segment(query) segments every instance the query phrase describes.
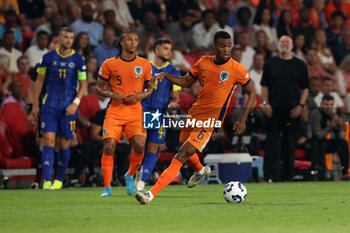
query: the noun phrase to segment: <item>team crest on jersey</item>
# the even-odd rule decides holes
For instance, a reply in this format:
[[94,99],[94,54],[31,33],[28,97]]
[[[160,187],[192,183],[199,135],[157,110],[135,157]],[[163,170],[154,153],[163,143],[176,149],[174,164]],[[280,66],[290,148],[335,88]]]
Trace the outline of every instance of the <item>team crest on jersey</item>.
[[76,65],[72,62],[71,61],[68,65],[70,68],[74,68],[75,66]]
[[107,133],[107,128],[104,128],[103,131],[102,135],[103,134],[104,137]]
[[229,75],[230,74],[226,71],[221,71],[220,76],[220,80],[222,81],[226,81],[228,79]]
[[138,66],[136,66],[135,69],[135,73],[137,76],[138,79],[139,77],[138,76],[142,74],[143,70],[142,67]]
[[53,64],[55,66],[57,66],[57,61],[54,61]]

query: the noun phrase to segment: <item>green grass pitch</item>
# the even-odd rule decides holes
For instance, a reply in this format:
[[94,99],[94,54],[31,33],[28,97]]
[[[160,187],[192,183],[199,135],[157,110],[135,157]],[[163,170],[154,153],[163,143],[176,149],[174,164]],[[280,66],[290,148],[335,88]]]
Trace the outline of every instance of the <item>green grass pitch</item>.
[[245,184],[248,191],[247,199],[243,203],[237,204],[227,204],[222,195],[224,185],[200,185],[190,190],[184,185],[167,186],[148,206],[140,205],[134,197],[128,197],[124,187],[113,187],[113,196],[100,198],[101,188],[64,189],[59,191],[29,190],[0,190],[0,233],[27,232],[67,232],[71,233],[76,232],[82,233],[91,232],[119,232],[123,233],[134,232],[158,232],[162,233],[171,232],[177,233],[182,232],[196,233],[211,232],[256,232],[281,233],[330,232],[335,233],[350,232],[350,182],[304,182],[300,183],[279,183],[265,184],[251,183]]

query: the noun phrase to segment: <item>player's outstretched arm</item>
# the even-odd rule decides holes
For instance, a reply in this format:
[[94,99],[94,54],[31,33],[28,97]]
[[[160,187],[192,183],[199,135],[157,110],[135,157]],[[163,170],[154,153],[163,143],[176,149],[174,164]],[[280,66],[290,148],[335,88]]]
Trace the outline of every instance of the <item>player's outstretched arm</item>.
[[162,72],[154,77],[157,78],[161,81],[165,78],[171,82],[179,86],[183,87],[187,87],[191,85],[195,80],[195,79],[190,76],[189,73],[184,76],[178,76],[171,74]]
[[253,82],[251,81],[247,85],[243,87],[244,91],[248,96],[248,98],[246,104],[244,105],[244,109],[239,121],[236,122],[233,127],[233,130],[235,130],[235,135],[238,135],[243,134],[246,128],[246,123],[245,123],[248,116],[253,109],[256,103],[256,94]]

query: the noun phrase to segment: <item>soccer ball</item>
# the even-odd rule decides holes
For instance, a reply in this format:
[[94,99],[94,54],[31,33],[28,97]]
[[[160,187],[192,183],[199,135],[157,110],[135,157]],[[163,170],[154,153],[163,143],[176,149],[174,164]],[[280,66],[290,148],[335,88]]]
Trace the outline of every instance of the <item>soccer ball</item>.
[[228,183],[225,185],[223,193],[225,200],[229,203],[240,203],[244,201],[247,195],[247,190],[243,184],[237,181],[232,181]]

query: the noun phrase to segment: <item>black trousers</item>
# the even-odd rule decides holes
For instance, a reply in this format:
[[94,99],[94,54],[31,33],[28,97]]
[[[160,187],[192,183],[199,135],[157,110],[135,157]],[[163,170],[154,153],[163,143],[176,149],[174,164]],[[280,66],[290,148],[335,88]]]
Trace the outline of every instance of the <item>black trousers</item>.
[[[294,170],[295,150],[297,141],[300,134],[301,130],[302,121],[300,117],[296,118],[289,118],[290,110],[274,110],[273,116],[271,118],[267,118],[266,123],[266,137],[264,163],[264,177],[266,181],[270,179],[274,181],[279,181],[283,180],[290,181],[292,180],[294,174]],[[283,164],[281,167],[281,160]]]
[[[94,171],[96,160],[101,158],[103,151],[103,142],[97,141],[93,141],[88,143],[80,144],[78,146],[71,148],[71,153],[70,166],[75,168],[73,179],[78,179],[82,173],[85,167],[89,167],[89,177],[95,175],[95,171]],[[131,145],[124,143],[118,143],[116,150],[116,164],[115,162],[117,177],[121,183],[124,183],[124,175],[128,169],[128,165],[127,158],[131,151]]]
[[337,152],[340,158],[340,160],[342,167],[342,173],[343,175],[347,174],[347,173],[349,166],[349,153],[348,144],[346,140],[342,139],[318,139],[317,137],[313,137],[312,140],[311,158],[312,162],[313,168],[317,169],[321,174],[322,175],[326,169],[325,162],[325,154],[328,153],[333,153]]

